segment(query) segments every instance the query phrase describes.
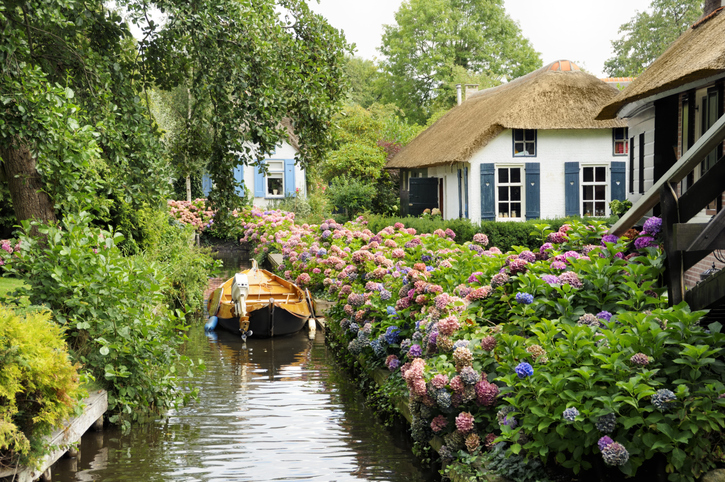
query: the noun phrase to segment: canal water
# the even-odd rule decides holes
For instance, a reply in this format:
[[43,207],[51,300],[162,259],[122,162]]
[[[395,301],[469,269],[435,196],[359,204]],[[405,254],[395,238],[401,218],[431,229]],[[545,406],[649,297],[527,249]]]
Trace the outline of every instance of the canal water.
[[377,422],[346,373],[337,367],[320,331],[311,339],[306,330],[296,335],[265,340],[250,338],[244,345],[238,336],[221,332],[207,335],[200,324],[192,329],[185,350],[189,357],[204,360],[207,369],[194,375],[190,382],[201,390],[199,399],[152,423],[134,426],[127,436],[110,426],[98,433],[90,431],[82,438],[79,458],[60,460],[53,468],[53,481],[377,481],[430,481],[439,479],[435,474],[423,471],[415,464],[406,436],[393,434]]

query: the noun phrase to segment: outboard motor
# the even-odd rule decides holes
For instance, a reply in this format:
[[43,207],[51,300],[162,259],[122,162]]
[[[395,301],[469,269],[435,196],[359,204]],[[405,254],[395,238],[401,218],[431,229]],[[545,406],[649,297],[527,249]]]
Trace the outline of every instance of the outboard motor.
[[246,299],[249,293],[249,283],[247,275],[242,273],[236,273],[234,278],[231,291],[235,309],[235,314],[239,317],[246,316]]

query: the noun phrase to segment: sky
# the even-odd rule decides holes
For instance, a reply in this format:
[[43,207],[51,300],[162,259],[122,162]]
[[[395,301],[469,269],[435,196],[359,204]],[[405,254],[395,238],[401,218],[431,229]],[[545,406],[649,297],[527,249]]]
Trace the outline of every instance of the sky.
[[[619,38],[618,30],[621,25],[629,21],[637,12],[646,10],[652,0],[609,0],[605,2],[588,0],[504,0],[506,10],[510,17],[518,22],[524,36],[529,39],[535,49],[542,54],[544,65],[560,59],[571,60],[589,72],[599,77],[604,77],[604,62],[612,56],[611,41]],[[379,48],[383,32],[383,25],[395,23],[395,14],[403,0],[321,0],[317,3],[312,0],[308,3],[314,11],[326,17],[331,25],[343,31],[348,41],[356,44],[358,56],[372,60],[381,58]]]

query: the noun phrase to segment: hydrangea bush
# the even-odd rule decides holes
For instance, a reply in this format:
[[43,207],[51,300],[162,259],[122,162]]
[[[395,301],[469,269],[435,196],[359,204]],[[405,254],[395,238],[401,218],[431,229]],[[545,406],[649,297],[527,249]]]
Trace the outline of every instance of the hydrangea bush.
[[486,458],[486,452],[493,449],[575,472],[610,470],[632,477],[643,464],[664,460],[671,481],[692,480],[722,460],[720,432],[725,425],[722,351],[724,340],[718,323],[700,327],[703,312],[691,313],[685,304],[668,308],[665,288],[657,284],[663,271],[663,256],[656,239],[661,223],[650,219],[642,233],[632,230],[622,237],[608,236],[603,222],[573,223],[554,231],[540,224],[532,234],[542,242],[538,250],[522,247],[503,253],[482,236],[458,245],[454,233],[441,230],[423,235],[399,223],[372,233],[362,217],[342,225],[330,219],[318,225],[296,225],[290,213],[252,209],[239,214],[245,229],[241,241],[254,243],[256,252],[282,252],[284,261],[279,274],[338,301],[328,314],[330,328],[352,355],[371,368],[384,366],[404,383],[412,417],[413,440],[424,445],[434,436],[442,440],[441,456],[444,460]]

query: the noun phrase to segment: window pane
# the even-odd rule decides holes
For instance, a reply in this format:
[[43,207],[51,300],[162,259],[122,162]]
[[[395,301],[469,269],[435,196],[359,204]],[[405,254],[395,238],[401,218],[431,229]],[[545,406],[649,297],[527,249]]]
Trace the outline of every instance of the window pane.
[[508,169],[506,168],[499,168],[498,171],[499,179],[498,179],[500,183],[507,183],[509,182]]
[[604,216],[605,214],[605,203],[603,202],[596,202],[595,205],[595,215],[598,216]]
[[267,179],[268,192],[266,193],[269,195],[284,195],[283,186],[283,180],[281,174],[270,174]]
[[525,130],[525,140],[530,141],[534,141],[535,139],[535,130]]
[[589,201],[594,199],[593,194],[593,186],[589,185],[585,185],[584,187],[583,185],[583,200]]
[[604,167],[597,167],[595,168],[596,178],[596,182],[606,182],[606,168]]
[[586,216],[590,216],[592,215],[593,203],[591,202],[584,202],[583,205],[583,215]]
[[283,171],[284,169],[284,161],[267,161],[268,170],[271,171]]
[[513,186],[509,189],[511,189],[511,200],[514,201],[520,201],[521,199],[521,187],[519,186]]
[[521,217],[521,204],[519,203],[511,203],[511,217]]
[[515,143],[514,144],[514,154],[517,155],[524,155],[524,143],[522,142],[517,142]]
[[521,181],[521,169],[519,168],[512,168],[511,167],[510,172],[511,183],[520,183]]
[[499,201],[508,201],[509,199],[508,195],[509,193],[509,188],[507,187],[500,187],[498,188],[499,192]]
[[596,186],[595,187],[595,200],[605,200],[606,198],[606,186],[604,185],[598,185]]
[[508,217],[508,203],[499,203],[499,217]]
[[517,141],[522,141],[523,139],[523,131],[519,129],[514,129],[514,140]]
[[534,156],[535,154],[535,143],[531,142],[527,142],[526,145],[526,150],[528,155]]
[[593,180],[593,168],[591,167],[584,167],[583,170],[583,182],[592,182]]

